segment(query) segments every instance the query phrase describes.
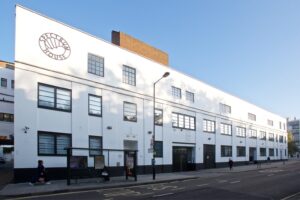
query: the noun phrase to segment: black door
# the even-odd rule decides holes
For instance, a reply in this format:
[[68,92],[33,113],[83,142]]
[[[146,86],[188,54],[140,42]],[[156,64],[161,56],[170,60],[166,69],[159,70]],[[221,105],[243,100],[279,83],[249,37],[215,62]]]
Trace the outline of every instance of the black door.
[[249,147],[249,160],[250,162],[255,161],[256,161],[257,157],[256,159],[256,148],[254,147]]
[[215,145],[210,145],[204,144],[203,158],[204,166],[205,169],[211,168],[215,168]]
[[192,156],[190,155],[192,151],[188,149],[190,148],[184,147],[173,147],[173,171],[185,171],[189,170],[190,166],[189,167],[190,163],[189,158]]

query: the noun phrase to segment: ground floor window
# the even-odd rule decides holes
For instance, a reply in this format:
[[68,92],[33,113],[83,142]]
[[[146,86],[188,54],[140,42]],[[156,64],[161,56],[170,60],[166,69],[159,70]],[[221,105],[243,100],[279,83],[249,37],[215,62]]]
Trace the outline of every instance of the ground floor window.
[[231,157],[232,155],[232,146],[228,146],[222,145],[221,148],[221,157]]
[[246,155],[246,147],[238,146],[237,147],[237,157],[245,157]]
[[38,131],[38,155],[60,156],[64,156],[67,155],[67,151],[64,149],[71,146],[71,134],[59,133],[50,132]]
[[[90,156],[101,155],[102,155],[102,151],[100,149],[102,149],[102,137],[98,136],[89,136],[89,147],[90,149],[94,149],[96,150],[90,150],[89,153]],[[100,150],[97,150],[95,149],[99,149]]]
[[154,145],[155,157],[163,157],[163,142],[161,141],[155,141]]
[[260,148],[260,156],[266,156],[266,148]]
[[271,148],[269,150],[269,156],[274,156],[274,150],[275,149]]

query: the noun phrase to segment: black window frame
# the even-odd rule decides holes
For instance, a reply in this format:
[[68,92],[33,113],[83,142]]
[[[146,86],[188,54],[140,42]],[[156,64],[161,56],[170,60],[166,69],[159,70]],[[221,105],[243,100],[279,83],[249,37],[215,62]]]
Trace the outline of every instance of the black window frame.
[[[134,86],[136,86],[136,69],[132,67],[125,65],[123,65],[122,72],[122,82],[129,85]],[[134,81],[132,84],[132,77],[134,77],[133,81]]]
[[[72,90],[70,89],[59,87],[47,84],[41,83],[39,81],[37,89],[38,90],[38,94],[37,103],[38,108],[53,110],[57,111],[68,112],[72,112]],[[50,107],[41,105],[39,104],[40,100],[40,90],[40,86],[42,86],[49,87],[54,89],[54,107]],[[69,91],[70,93],[70,108],[69,110],[58,108],[57,107],[57,90],[62,90]]]
[[[216,121],[211,120],[207,119],[203,119],[203,123],[202,121],[203,124],[202,129],[203,127],[203,132],[210,133],[216,133]],[[204,129],[204,123],[206,122],[213,122],[214,126],[213,125],[214,129],[213,131],[205,130]],[[207,124],[206,127],[208,127]]]
[[[266,157],[267,155],[267,153],[266,148],[264,148],[260,147],[260,157]],[[262,150],[264,150],[264,155],[262,154]]]
[[[103,155],[103,150],[102,152],[103,146],[103,138],[102,136],[90,135],[89,136],[89,156],[91,157],[96,156]],[[101,143],[100,141],[101,150],[99,150],[99,154],[95,153],[96,154],[92,153],[97,151],[98,152],[97,150],[91,150],[91,139],[96,139],[94,138],[99,139],[100,139]]]
[[[163,109],[161,109],[155,108],[155,114],[154,119],[156,127],[157,126],[163,126]],[[159,119],[155,119],[160,115],[156,115],[156,112],[159,111],[161,112],[161,123],[158,123]]]
[[15,81],[13,80],[11,80],[11,89],[14,89],[15,87]]
[[[188,115],[175,112],[172,112],[172,117],[171,121],[172,123],[172,127],[175,128],[189,130],[194,130],[195,132],[196,128],[196,117]],[[191,127],[191,118],[195,119],[194,120],[194,128],[188,128],[186,127],[185,118],[188,117],[189,119],[189,127]],[[177,115],[177,126],[174,126],[173,119],[173,114],[176,115]],[[180,116],[182,117],[183,121],[182,120],[183,125],[182,127],[178,124],[180,124]]]
[[[88,66],[88,73],[101,77],[104,77],[105,69],[105,61],[104,57],[91,53],[88,53],[88,60],[87,58]],[[91,60],[89,59],[93,59],[90,57],[94,57],[102,59],[102,61],[104,62],[100,63],[99,70],[99,74],[97,74],[96,65],[96,61],[95,59]],[[94,70],[91,68],[93,67],[89,65],[94,65]],[[92,62],[93,60],[93,64]],[[102,63],[102,67],[101,65]]]
[[[232,146],[228,145],[221,145],[221,149],[220,147],[221,153],[221,157],[232,157]],[[227,148],[229,149],[230,147],[229,155],[227,155],[226,147]]]
[[[92,94],[88,94],[88,114],[91,116],[102,117],[102,103],[103,105],[102,100],[102,96]],[[90,112],[90,98],[91,96],[94,97],[100,98],[100,109],[101,113],[99,114],[95,114]]]
[[[268,141],[274,142],[275,140],[275,134],[273,133],[268,133]],[[273,135],[273,137],[271,137],[269,136]]]
[[[269,148],[269,152],[268,152],[270,157],[274,157],[275,156],[275,152],[274,148]],[[271,153],[272,151],[272,155]]]
[[14,114],[8,113],[0,113],[0,121],[7,122],[14,122]]
[[[154,147],[155,157],[158,158],[163,158],[163,141],[155,141],[154,143]],[[160,144],[161,146],[160,150],[162,151],[156,151],[158,150],[158,149],[157,145]],[[160,153],[158,154],[157,152],[158,152]]]
[[[123,119],[124,121],[133,122],[137,122],[137,104],[135,103],[133,103],[125,101],[123,103]],[[125,114],[125,104],[128,104],[135,105],[135,119],[131,120],[126,117]]]
[[5,78],[1,78],[1,87],[6,88],[7,88],[7,79]]
[[[64,136],[68,136],[70,141],[70,147],[72,147],[72,134],[68,133],[48,132],[50,131],[38,131],[37,134],[37,144],[38,142],[37,148],[38,156],[48,156],[52,157],[54,156],[63,157],[67,156],[67,151],[66,154],[58,154],[57,151],[57,137],[62,135]],[[40,135],[50,135],[54,137],[54,154],[48,154],[40,153],[40,145],[39,141]]]
[[[246,157],[246,147],[244,146],[236,146],[236,153],[237,157]],[[243,155],[240,154],[241,152],[242,154]]]
[[[260,131],[260,140],[265,140],[266,142],[267,138],[267,132],[265,131]],[[262,137],[262,133],[264,133],[264,137]]]
[[172,87],[172,96],[177,99],[181,99],[182,97],[182,95],[181,88],[180,88],[173,86]]

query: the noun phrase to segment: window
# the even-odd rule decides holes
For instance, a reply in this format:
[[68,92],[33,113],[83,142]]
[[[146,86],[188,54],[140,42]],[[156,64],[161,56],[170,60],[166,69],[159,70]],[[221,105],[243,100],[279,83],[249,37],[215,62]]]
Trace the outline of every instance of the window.
[[251,113],[248,113],[248,118],[249,120],[256,121],[256,115]]
[[274,143],[274,133],[269,133],[269,141],[273,141]]
[[279,128],[282,129],[282,124],[283,123],[279,122]]
[[0,113],[0,121],[10,122],[14,122],[14,114],[4,113]]
[[163,157],[163,142],[161,141],[155,141],[154,144],[154,149],[155,157]]
[[236,127],[236,136],[242,137],[246,137],[246,128],[240,127]]
[[271,148],[269,150],[269,156],[274,156],[274,150],[275,149]]
[[257,138],[257,130],[251,129],[249,129],[248,132],[248,136],[251,138]]
[[100,96],[93,95],[89,94],[89,115],[98,116],[102,117],[102,97]]
[[230,114],[231,112],[231,106],[224,104],[220,103],[220,112],[226,114]]
[[6,89],[7,85],[7,79],[3,78],[1,78],[1,87],[5,87]]
[[173,128],[178,128],[191,130],[195,130],[195,117],[181,114],[177,113],[172,113],[172,124]]
[[284,122],[283,124],[283,130],[287,129],[286,128],[286,124]]
[[155,109],[155,125],[162,126],[163,124],[163,110],[161,109]]
[[174,98],[181,99],[181,89],[176,87],[172,86],[172,95]]
[[67,155],[67,150],[64,149],[71,146],[71,134],[54,133],[50,132],[38,131],[38,155],[50,155],[57,156],[55,155],[61,156],[59,155],[63,156]]
[[125,102],[124,102],[123,106],[124,118],[122,118],[126,121],[138,122],[137,121],[137,105],[133,103]]
[[15,84],[14,80],[11,80],[11,88],[14,89],[15,85]]
[[276,155],[278,158],[278,149],[276,149]]
[[266,156],[266,148],[260,148],[260,156]]
[[123,83],[124,83],[135,86],[136,84],[136,69],[133,68],[128,66],[123,65]]
[[194,102],[194,93],[187,91],[186,92],[186,100],[192,102]]
[[228,146],[222,145],[221,148],[221,157],[231,157],[232,155],[232,146]]
[[102,57],[97,56],[89,53],[88,56],[88,73],[89,73],[99,76],[103,77],[104,75],[104,58]]
[[242,146],[237,146],[237,157],[245,157],[246,155],[246,148]]
[[264,131],[260,131],[260,139],[262,140],[266,140],[266,132]]
[[60,88],[43,84],[39,83],[38,88],[38,107],[64,111],[71,111],[71,90],[67,89]]
[[204,119],[203,122],[203,131],[206,132],[214,133],[215,131],[215,121],[208,120]]
[[220,133],[223,134],[228,135],[232,135],[232,126],[229,124],[221,123],[220,126]]
[[[89,148],[93,150],[89,150],[89,155],[92,156],[98,155],[102,155],[102,137],[98,136],[89,136]],[[100,150],[95,150],[93,149],[99,149]]]
[[273,126],[273,121],[268,119],[267,122],[267,123],[269,126]]

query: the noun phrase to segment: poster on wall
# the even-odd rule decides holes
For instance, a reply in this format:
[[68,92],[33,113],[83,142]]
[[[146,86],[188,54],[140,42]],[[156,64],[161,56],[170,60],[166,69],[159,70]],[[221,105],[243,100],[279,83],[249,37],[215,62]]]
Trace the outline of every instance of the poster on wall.
[[98,156],[94,156],[94,167],[96,170],[103,169],[104,169],[105,163],[104,155],[96,155]]
[[70,168],[73,169],[84,169],[88,167],[87,162],[87,156],[71,156],[70,159]]

